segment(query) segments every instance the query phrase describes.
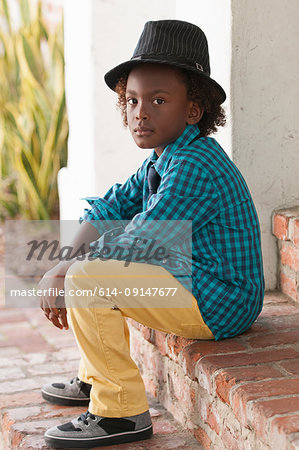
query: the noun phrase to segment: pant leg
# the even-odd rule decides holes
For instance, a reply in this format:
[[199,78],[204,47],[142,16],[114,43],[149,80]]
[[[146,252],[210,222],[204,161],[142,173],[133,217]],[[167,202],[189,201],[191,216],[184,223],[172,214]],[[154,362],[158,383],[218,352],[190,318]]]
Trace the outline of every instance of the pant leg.
[[[129,333],[125,317],[130,317],[147,326],[186,337],[202,339],[213,339],[213,335],[202,319],[195,299],[173,276],[160,266],[132,263],[126,267],[122,261],[112,260],[104,261],[98,260],[77,262],[69,270],[66,277],[66,301],[68,312],[81,355],[82,361],[80,365],[79,378],[92,384],[90,410],[94,414],[109,417],[123,417],[141,413],[148,409],[144,385],[138,368],[130,356],[129,343]],[[139,294],[150,287],[157,289],[168,288],[177,289],[175,296],[167,298],[155,298]],[[112,289],[118,290],[119,294],[108,296]]]

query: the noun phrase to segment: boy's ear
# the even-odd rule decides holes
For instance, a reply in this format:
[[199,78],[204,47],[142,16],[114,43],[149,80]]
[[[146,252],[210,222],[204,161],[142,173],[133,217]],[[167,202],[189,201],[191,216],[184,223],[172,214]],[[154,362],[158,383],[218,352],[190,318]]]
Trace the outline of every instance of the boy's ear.
[[201,120],[202,116],[203,116],[204,110],[198,103],[192,102],[189,109],[189,112],[187,120],[187,124],[192,125],[197,123]]

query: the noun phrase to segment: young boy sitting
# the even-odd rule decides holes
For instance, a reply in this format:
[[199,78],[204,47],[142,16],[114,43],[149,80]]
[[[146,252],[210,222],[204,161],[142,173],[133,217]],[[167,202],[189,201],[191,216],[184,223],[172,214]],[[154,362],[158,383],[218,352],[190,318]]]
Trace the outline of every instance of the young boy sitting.
[[[249,190],[240,172],[215,140],[207,137],[226,122],[221,105],[225,99],[225,92],[210,76],[208,47],[204,32],[192,24],[175,20],[147,21],[131,60],[119,65],[106,74],[105,81],[118,95],[118,101],[124,120],[139,148],[154,149],[135,174],[123,184],[116,184],[101,198],[89,199],[91,208],[85,212],[79,231],[73,243],[74,253],[84,245],[91,244],[92,257],[82,260],[61,261],[41,279],[41,288],[65,288],[66,308],[54,306],[51,297],[43,298],[41,306],[49,320],[59,328],[67,328],[70,319],[81,356],[78,376],[67,383],[53,383],[43,387],[42,394],[48,401],[63,405],[89,405],[87,412],[71,422],[51,428],[44,436],[48,445],[58,448],[96,447],[148,438],[153,433],[143,381],[139,371],[130,356],[127,317],[158,330],[194,339],[222,339],[237,335],[248,329],[261,311],[264,289],[259,223]],[[142,249],[155,241],[168,250],[165,257],[148,262],[137,259]],[[192,221],[191,254],[192,269],[188,278],[188,258],[184,252],[188,231],[182,224]],[[96,295],[83,299],[70,294],[92,288]],[[116,249],[130,249],[130,264],[124,264],[124,253],[112,253]],[[149,298],[143,295],[143,289],[158,289],[159,296]],[[165,298],[163,288],[174,289],[175,295]]]

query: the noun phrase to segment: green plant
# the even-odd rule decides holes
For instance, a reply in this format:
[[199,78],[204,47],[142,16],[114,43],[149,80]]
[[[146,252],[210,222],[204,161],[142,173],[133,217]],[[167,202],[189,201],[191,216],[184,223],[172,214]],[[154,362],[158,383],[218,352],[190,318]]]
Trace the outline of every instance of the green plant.
[[52,33],[43,18],[41,2],[31,2],[27,0],[19,0],[18,4],[20,12],[21,23],[18,28],[14,29],[7,0],[1,0],[0,7],[1,28],[0,33],[0,166],[1,181],[0,217],[13,217],[17,215],[24,218],[44,220],[56,216],[58,204],[57,175],[60,168],[66,164],[68,127],[65,99],[64,77],[63,34],[63,22]]

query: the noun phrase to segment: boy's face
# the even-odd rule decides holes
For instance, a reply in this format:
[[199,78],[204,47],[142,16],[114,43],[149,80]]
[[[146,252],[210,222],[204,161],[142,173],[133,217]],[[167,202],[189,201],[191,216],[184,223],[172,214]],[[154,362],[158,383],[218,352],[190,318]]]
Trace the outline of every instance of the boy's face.
[[174,141],[182,134],[187,124],[195,124],[201,119],[203,112],[199,105],[190,100],[187,95],[187,88],[183,81],[182,76],[178,70],[170,66],[159,64],[142,64],[131,70],[128,77],[126,91],[128,126],[135,142],[141,148],[154,148],[158,156],[160,156],[165,146]]

